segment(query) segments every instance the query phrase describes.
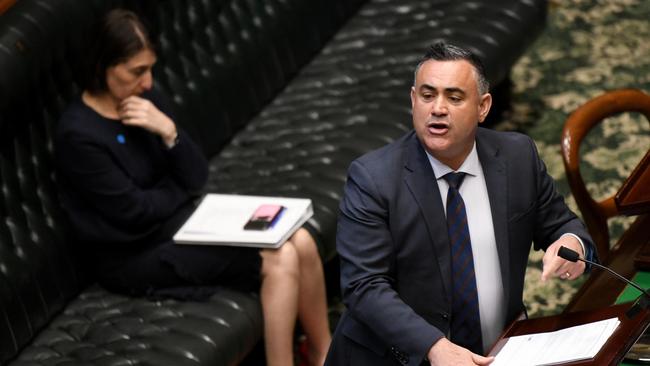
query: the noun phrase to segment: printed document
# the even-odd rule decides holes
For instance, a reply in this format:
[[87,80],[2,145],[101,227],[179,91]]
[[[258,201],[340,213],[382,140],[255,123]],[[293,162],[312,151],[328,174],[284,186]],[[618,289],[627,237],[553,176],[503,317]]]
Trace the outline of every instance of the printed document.
[[504,347],[500,350],[491,366],[526,366],[557,365],[568,362],[591,359],[595,356],[621,323],[617,317],[550,332],[509,337]]

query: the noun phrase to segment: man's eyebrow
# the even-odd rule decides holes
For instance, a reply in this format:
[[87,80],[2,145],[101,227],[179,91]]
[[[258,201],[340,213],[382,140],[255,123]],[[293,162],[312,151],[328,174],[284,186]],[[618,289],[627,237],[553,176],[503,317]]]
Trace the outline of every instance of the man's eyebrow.
[[451,94],[455,93],[458,94],[465,95],[466,93],[463,89],[456,87],[449,87],[451,88],[446,88],[445,91],[446,93]]
[[[444,92],[448,94],[456,93],[464,95],[467,93],[462,89],[457,87],[455,87],[444,88]],[[436,89],[435,87],[429,84],[422,84],[419,89],[421,90],[430,91],[435,91]]]

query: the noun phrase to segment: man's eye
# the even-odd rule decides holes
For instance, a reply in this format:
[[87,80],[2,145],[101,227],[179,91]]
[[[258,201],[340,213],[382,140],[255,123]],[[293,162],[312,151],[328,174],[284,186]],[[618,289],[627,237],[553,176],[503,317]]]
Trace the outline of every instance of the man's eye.
[[431,94],[422,94],[422,98],[426,100],[429,100],[433,98],[433,95]]
[[463,100],[461,99],[463,98],[456,96],[450,96],[449,98],[451,102],[457,103]]

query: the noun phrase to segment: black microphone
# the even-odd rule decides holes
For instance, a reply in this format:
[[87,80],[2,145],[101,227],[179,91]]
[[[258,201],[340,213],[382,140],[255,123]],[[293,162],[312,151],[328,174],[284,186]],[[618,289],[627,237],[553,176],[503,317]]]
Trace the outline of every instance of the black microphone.
[[568,261],[573,262],[582,261],[598,268],[603,269],[614,275],[619,279],[639,290],[642,294],[635,304],[630,308],[626,314],[630,319],[639,312],[639,307],[646,309],[650,304],[650,293],[649,293],[637,284],[621,275],[609,268],[600,264],[580,257],[579,253],[571,249],[561,246],[557,254],[560,257]]

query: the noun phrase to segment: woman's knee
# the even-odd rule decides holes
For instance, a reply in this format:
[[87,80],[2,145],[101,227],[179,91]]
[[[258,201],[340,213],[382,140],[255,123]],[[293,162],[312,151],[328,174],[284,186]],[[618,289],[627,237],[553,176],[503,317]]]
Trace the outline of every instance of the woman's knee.
[[292,236],[291,240],[294,244],[298,253],[301,262],[306,265],[313,265],[321,261],[321,260],[317,245],[315,241],[309,232],[305,229],[301,228]]
[[300,258],[295,246],[291,241],[288,241],[276,249],[265,249],[261,251],[262,261],[262,275],[277,274],[282,274],[294,276],[299,276]]
[[296,246],[304,246],[308,245],[316,247],[314,246],[316,245],[315,241],[311,235],[309,231],[303,228],[300,228],[293,234],[289,240],[293,242]]

